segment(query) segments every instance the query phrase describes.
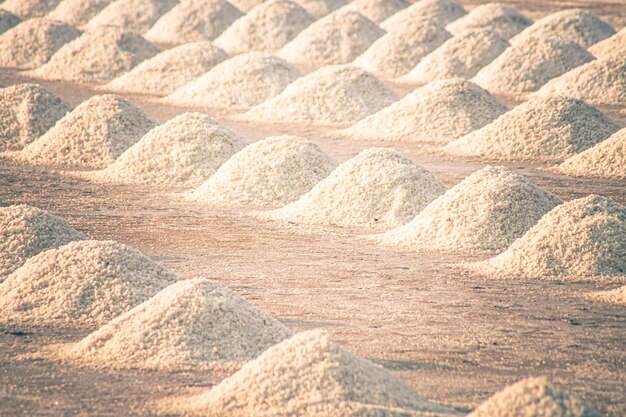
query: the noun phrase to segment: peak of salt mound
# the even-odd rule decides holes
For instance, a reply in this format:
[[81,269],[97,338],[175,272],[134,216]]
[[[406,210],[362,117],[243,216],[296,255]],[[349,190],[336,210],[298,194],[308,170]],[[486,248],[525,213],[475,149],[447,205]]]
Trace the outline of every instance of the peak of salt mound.
[[562,202],[557,196],[538,187],[527,179],[505,168],[489,166],[472,174],[427,206],[410,222],[396,229],[389,231],[377,238],[384,244],[411,250],[425,250],[449,252],[492,253],[502,251],[534,225],[543,215]]
[[0,34],[1,34],[21,23],[23,21],[19,17],[8,11],[0,8]]
[[26,205],[13,205],[6,207],[0,207],[0,283],[10,274],[17,269],[29,258],[43,251],[61,246],[75,240],[79,240],[85,238],[82,234],[74,229],[62,219],[52,215],[43,210]]
[[398,101],[339,133],[348,138],[399,141],[417,141],[445,143],[483,126],[492,121],[508,109],[488,92],[468,81],[457,79],[434,81],[417,89]]
[[18,158],[23,161],[36,164],[74,166],[97,168],[104,168],[113,162],[129,147],[136,142],[155,125],[142,111],[120,97],[113,95],[98,95],[86,100],[59,121],[56,125],[40,138],[23,149]]
[[590,298],[609,303],[616,304],[626,305],[626,285],[622,286],[613,290],[597,292],[589,295],[589,299]]
[[447,24],[458,19],[466,14],[465,9],[453,0],[421,0],[391,16],[380,24],[381,28],[387,31],[400,30],[410,30],[410,28],[415,26],[416,22],[424,21],[444,27]]
[[467,30],[483,29],[490,30],[494,32],[503,39],[507,40],[516,35],[534,22],[515,9],[498,3],[488,3],[477,7],[468,14],[462,17],[446,26],[447,30],[454,35],[458,35]]
[[85,24],[105,7],[114,0],[61,0],[57,7],[46,16],[50,19],[62,21],[77,26],[81,26]]
[[389,105],[398,99],[395,93],[385,84],[369,73],[359,68],[349,65],[327,66],[296,80],[284,89],[282,93],[256,106],[242,116],[248,120],[262,120],[280,122],[313,122],[326,124],[350,122],[354,122]]
[[114,0],[97,14],[87,23],[87,27],[92,30],[98,27],[105,26],[117,26],[124,29],[138,33],[142,33],[146,31],[162,16],[168,11],[178,4],[178,0]]
[[267,53],[257,52],[252,52],[228,59],[217,65],[207,73],[199,78],[181,87],[171,94],[163,99],[166,103],[185,106],[191,105],[221,108],[249,108],[279,94],[286,87],[301,75],[299,71],[286,62]]
[[359,13],[341,8],[313,23],[279,51],[277,55],[290,62],[313,67],[320,67],[325,65],[342,64],[351,62],[362,53],[377,39],[385,33],[376,24]]
[[294,1],[306,10],[306,11],[316,19],[322,18],[332,12],[347,4],[345,0],[296,0]]
[[429,203],[445,191],[445,187],[430,173],[397,151],[385,148],[371,148],[363,151],[338,167],[327,177],[296,201],[280,209],[260,214],[261,216],[298,223],[315,224],[329,224],[343,226],[367,226],[385,228],[395,227],[408,222]]
[[213,40],[243,14],[238,9],[226,0],[182,0],[155,23],[145,36],[148,40],[158,43],[175,45],[205,40]]
[[391,16],[410,6],[410,2],[406,0],[352,0],[345,8],[345,10],[350,10],[361,14],[370,20],[376,23],[379,23],[385,20]]
[[0,89],[0,151],[19,150],[42,135],[55,125],[55,123],[71,110],[71,106],[39,85],[33,84],[18,84]]
[[550,98],[534,97],[501,116],[493,122],[448,144],[444,150],[450,154],[461,156],[503,160],[555,162],[561,161],[602,141],[617,131],[619,127],[598,110],[579,100],[565,97],[556,97]]
[[55,8],[60,1],[61,0],[6,0],[1,3],[2,8],[18,16],[23,19],[28,19],[42,17]]
[[307,192],[316,184],[330,174],[336,165],[314,143],[294,136],[275,136],[249,145],[224,163],[207,181],[194,191],[193,198],[206,203],[226,205],[253,205],[263,207],[279,207],[295,200]]
[[598,58],[606,58],[612,55],[621,53],[622,54],[626,53],[626,27],[620,30],[619,32],[612,36],[589,47],[588,50],[592,55]]

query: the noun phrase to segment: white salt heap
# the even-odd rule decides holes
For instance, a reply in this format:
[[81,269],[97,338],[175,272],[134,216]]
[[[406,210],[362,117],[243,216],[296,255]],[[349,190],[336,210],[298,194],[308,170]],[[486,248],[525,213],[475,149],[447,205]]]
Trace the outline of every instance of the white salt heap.
[[231,58],[217,65],[207,73],[199,78],[179,88],[175,92],[163,99],[167,103],[177,105],[191,105],[220,108],[249,108],[279,94],[283,89],[301,75],[299,71],[286,62],[267,53],[253,52]]
[[121,28],[139,33],[145,32],[164,14],[178,4],[178,0],[116,0],[113,1],[92,18],[87,24],[88,28],[93,29],[103,26],[117,26]]
[[613,290],[597,292],[589,295],[589,297],[596,300],[614,304],[626,305],[626,285],[622,286]]
[[337,9],[347,4],[345,0],[295,0],[295,2],[305,9],[309,14],[313,16],[316,20],[327,15]]
[[0,151],[19,150],[42,135],[55,125],[55,123],[71,110],[71,106],[39,85],[31,84],[16,84],[5,88],[0,89]]
[[497,3],[488,3],[477,7],[468,14],[462,17],[446,26],[447,30],[454,35],[458,35],[467,30],[481,29],[490,30],[494,32],[502,38],[507,40],[516,35],[534,22],[513,8]]
[[329,224],[343,226],[368,226],[384,228],[396,227],[409,221],[429,203],[445,191],[445,187],[430,173],[397,151],[386,148],[371,148],[363,151],[353,158],[337,167],[331,174],[298,200],[280,209],[265,213],[266,217],[299,223],[316,224]]
[[10,274],[21,266],[28,259],[43,251],[61,246],[75,240],[80,240],[84,238],[82,234],[74,229],[62,219],[52,215],[43,210],[26,205],[13,205],[6,207],[0,207],[0,284]]
[[55,8],[60,1],[61,0],[4,0],[1,4],[2,9],[4,9],[16,15],[25,20],[33,18],[42,17]]
[[415,90],[403,98],[378,112],[360,121],[351,127],[339,132],[342,136],[358,139],[446,143],[491,122],[508,109],[503,104],[484,90],[472,83],[461,79],[436,81]]
[[300,6],[289,0],[268,0],[255,7],[228,27],[215,41],[215,45],[223,49],[231,55],[254,51],[276,51],[293,39],[304,29],[310,25],[315,19]]
[[218,64],[228,58],[225,52],[206,41],[188,43],[162,52],[153,57],[142,62],[128,72],[124,73],[109,83],[101,87],[102,90],[129,93],[135,93],[159,95],[171,94],[177,89],[201,76]]
[[294,136],[278,136],[267,138],[249,145],[224,163],[211,178],[194,191],[193,198],[206,203],[231,206],[250,205],[261,207],[280,207],[295,200],[307,192],[316,184],[330,174],[336,165],[314,143]]
[[466,14],[465,9],[453,0],[419,0],[408,7],[400,11],[384,21],[379,26],[386,31],[399,30],[410,30],[411,27],[415,27],[416,23],[424,21],[444,27],[449,23],[458,19]]
[[253,108],[243,115],[245,119],[281,122],[313,122],[325,124],[354,122],[389,105],[398,99],[395,93],[385,84],[369,73],[359,68],[349,65],[340,65],[336,66],[327,66],[296,80],[278,95]]
[[626,26],[619,31],[619,32],[612,36],[602,41],[595,44],[588,48],[588,50],[591,54],[597,58],[605,58],[615,54],[622,54],[626,53]]
[[1,34],[21,23],[23,21],[19,17],[8,11],[0,8],[0,34]]
[[493,122],[450,143],[444,148],[445,152],[459,156],[504,160],[554,162],[561,161],[602,141],[617,131],[619,127],[598,110],[579,100],[565,97],[556,97],[552,98],[534,97],[501,116]]
[[344,10],[349,10],[357,12],[374,22],[379,23],[406,8],[411,4],[408,0],[352,0]]
[[378,239],[384,244],[410,250],[424,250],[450,252],[491,253],[502,251],[531,227],[546,213],[563,201],[557,196],[538,187],[527,179],[504,168],[489,166],[472,174],[430,204],[411,221],[405,225],[381,235]]
[[113,95],[98,95],[86,100],[59,121],[56,125],[40,138],[23,149],[17,159],[36,164],[74,166],[94,168],[104,168],[113,162],[129,147],[136,142],[155,125],[142,111],[120,97]]
[[81,26],[85,24],[105,7],[114,0],[61,0],[57,7],[46,16],[50,19],[62,21],[77,26]]

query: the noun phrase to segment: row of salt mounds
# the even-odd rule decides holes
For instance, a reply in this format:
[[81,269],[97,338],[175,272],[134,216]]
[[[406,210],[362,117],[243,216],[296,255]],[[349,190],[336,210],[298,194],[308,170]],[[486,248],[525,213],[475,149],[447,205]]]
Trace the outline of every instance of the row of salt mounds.
[[525,234],[514,242],[506,251],[489,260],[468,265],[470,269],[494,276],[558,279],[562,277],[577,278],[599,276],[624,276],[626,272],[626,208],[605,197],[594,195],[570,201],[558,206],[547,214]]
[[15,205],[7,207],[0,207],[0,282],[17,269],[28,259],[43,251],[61,246],[75,240],[80,240],[85,237],[73,228],[62,219],[37,208],[25,205]]
[[23,21],[19,17],[8,11],[0,8],[0,34],[1,34],[14,27],[21,23]]
[[456,415],[455,411],[433,403],[421,397],[402,381],[384,369],[343,349],[323,331],[315,330],[300,333],[270,348],[253,361],[246,364],[240,370],[205,393],[194,396],[163,401],[161,406],[168,411],[189,415],[283,417],[292,416],[313,417],[340,417],[373,415],[387,417],[399,415],[426,416]]
[[113,0],[62,0],[55,9],[50,12],[47,16],[50,19],[62,21],[73,25],[80,26],[84,25],[92,18],[109,4]]
[[597,292],[589,295],[589,298],[609,303],[616,304],[626,305],[626,285],[622,286],[613,290]]
[[38,67],[48,61],[62,46],[78,37],[81,33],[77,29],[67,24],[42,18],[35,18],[24,21],[0,35],[0,66],[27,69]]
[[215,66],[228,58],[227,54],[207,41],[201,41],[182,45],[162,52],[153,57],[142,62],[132,69],[100,88],[101,90],[128,93],[134,93],[160,95],[170,94],[180,87],[200,77]]
[[129,148],[112,164],[103,170],[89,173],[89,177],[113,182],[130,183],[146,183],[156,185],[174,185],[197,186],[210,177],[222,164],[243,147],[244,140],[233,132],[223,127],[206,115],[199,113],[184,113],[149,131],[149,132],[136,143]]
[[125,150],[136,142],[149,130],[153,128],[156,124],[145,115],[142,111],[120,97],[113,95],[99,95],[86,100],[59,121],[56,125],[40,138],[22,150],[17,159],[30,163],[50,165],[58,165],[95,168],[104,168],[116,160]]
[[593,55],[598,58],[605,58],[615,54],[626,53],[626,26],[614,35],[602,41],[595,44],[588,48],[588,51]]
[[306,10],[290,0],[269,0],[255,7],[228,27],[215,41],[215,45],[223,49],[231,55],[254,51],[273,51],[278,50],[294,38],[315,20]]
[[493,122],[446,145],[444,151],[452,155],[502,160],[554,162],[562,161],[604,140],[617,131],[619,127],[598,110],[579,100],[565,97],[556,97],[552,98],[534,97],[501,116]]
[[101,26],[117,26],[134,32],[141,33],[146,31],[164,14],[178,4],[178,0],[114,0],[87,23],[87,27],[92,30]]
[[248,111],[242,117],[247,120],[254,120],[284,122],[313,122],[325,124],[352,122],[359,120],[389,105],[398,99],[395,93],[386,85],[368,72],[350,65],[337,65],[324,67],[297,80],[285,88],[283,92]]
[[100,326],[148,299],[167,286],[178,280],[176,276],[138,251],[125,245],[110,241],[83,240],[42,252],[29,259],[0,285],[0,320],[11,325],[69,327],[74,328],[91,328]]
[[279,51],[278,56],[290,62],[313,67],[320,67],[325,65],[344,64],[351,62],[362,53],[377,39],[386,33],[373,22],[356,12],[346,10],[342,8],[313,23]]
[[377,237],[383,244],[411,250],[429,250],[451,252],[490,253],[502,251],[534,225],[543,215],[562,202],[557,196],[540,188],[525,178],[502,167],[488,167],[472,174],[430,204],[411,221],[405,225]]
[[360,13],[367,18],[376,23],[380,23],[395,14],[406,8],[410,5],[410,2],[406,0],[355,0],[346,5],[344,10],[348,10]]
[[85,33],[80,37],[65,45],[56,52],[49,62],[30,73],[34,77],[51,80],[58,80],[89,83],[97,83],[109,81],[121,74],[128,71],[144,60],[152,57],[158,53],[159,49],[147,41],[141,36],[118,27],[106,26]]
[[405,9],[400,11],[384,21],[379,26],[386,31],[401,30],[408,30],[420,22],[425,21],[444,27],[449,23],[458,19],[466,14],[465,10],[458,4],[452,0],[420,0]]
[[3,9],[7,10],[23,19],[39,18],[44,16],[55,8],[60,1],[61,0],[6,0],[0,4]]
[[477,7],[468,14],[462,17],[446,26],[447,30],[454,35],[458,35],[468,30],[482,29],[494,31],[501,38],[507,40],[516,35],[534,22],[523,15],[513,8],[502,5],[498,3],[488,3]]
[[0,89],[0,151],[19,150],[42,135],[55,125],[58,120],[71,110],[71,106],[39,85],[31,84],[18,84]]
[[342,136],[358,139],[446,143],[491,122],[507,110],[506,106],[486,91],[468,81],[457,79],[436,81],[417,89],[398,101],[344,130],[337,132]]
[[258,214],[262,217],[308,224],[326,224],[344,226],[368,226],[384,228],[396,227],[409,221],[429,203],[445,191],[445,187],[430,173],[395,150],[383,148],[371,148],[363,151],[356,156],[337,167],[331,174],[298,200],[280,209]]
[[345,0],[296,0],[296,4],[297,3],[302,7],[311,15],[317,20],[325,16],[334,11],[347,4]]
[[268,348],[291,336],[291,332],[281,323],[231,291],[205,279],[197,278],[177,282],[167,287],[151,298],[105,325],[79,342],[61,347],[61,351],[52,354],[57,357],[91,367],[121,369],[125,368],[140,369],[152,369],[172,371],[205,369],[231,371],[239,368],[244,363],[257,357]]
[[231,206],[250,205],[261,207],[280,207],[297,199],[330,174],[335,165],[319,148],[316,144],[294,136],[279,136],[267,138],[261,141],[251,144],[228,160],[203,184],[193,192],[193,198],[206,203]]

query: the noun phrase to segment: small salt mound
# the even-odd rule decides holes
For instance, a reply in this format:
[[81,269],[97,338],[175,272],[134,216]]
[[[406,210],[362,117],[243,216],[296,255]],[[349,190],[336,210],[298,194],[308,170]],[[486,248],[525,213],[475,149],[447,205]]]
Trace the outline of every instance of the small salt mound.
[[164,14],[178,4],[178,0],[115,0],[103,9],[87,23],[87,28],[94,29],[101,26],[117,26],[134,32],[141,33],[146,31]]
[[58,50],[48,63],[29,73],[33,76],[44,79],[70,81],[88,83],[96,83],[109,81],[134,67],[139,63],[157,54],[160,50],[141,36],[118,27],[106,26],[86,33]]
[[477,7],[468,14],[462,17],[446,26],[446,29],[451,33],[458,35],[467,30],[482,29],[490,30],[496,33],[502,38],[507,40],[516,35],[534,22],[523,15],[513,8],[502,5],[498,3],[488,3]]
[[0,8],[0,34],[1,34],[21,23],[23,21],[19,17],[8,11]]
[[345,7],[345,10],[350,10],[361,14],[375,23],[379,23],[385,20],[391,16],[408,7],[411,3],[406,0],[354,0],[349,3],[349,5]]
[[92,18],[109,4],[113,0],[61,0],[57,7],[46,16],[50,19],[62,21],[77,26],[81,26],[87,23]]
[[97,168],[104,168],[116,160],[125,150],[136,142],[155,125],[142,111],[120,97],[113,95],[99,95],[86,100],[59,121],[56,125],[40,138],[23,149],[21,153],[17,158],[23,161],[36,164],[74,166]]
[[589,295],[590,298],[609,303],[616,304],[626,305],[626,285],[619,288],[613,290],[594,293]]
[[248,111],[243,117],[248,120],[256,120],[282,122],[311,122],[331,124],[335,123],[354,122],[389,105],[398,99],[395,93],[388,87],[374,76],[363,70],[349,65],[341,65],[324,67],[297,80],[288,86],[283,92]]
[[64,23],[49,20],[41,18],[34,18],[25,21],[0,35],[0,66],[26,69],[38,67],[48,61],[57,50],[80,35],[80,31],[73,27]]
[[1,7],[25,20],[33,18],[42,17],[55,8],[60,1],[61,0],[6,0],[1,3]]
[[152,58],[142,62],[130,71],[123,74],[109,83],[101,87],[102,90],[129,93],[135,93],[159,95],[165,95],[170,94],[180,87],[196,79],[221,62],[228,58],[224,52],[207,41],[189,43],[161,52]]
[[626,53],[626,27],[614,35],[602,41],[595,44],[588,48],[588,51],[594,56],[598,58],[605,58],[615,54],[622,53],[622,54]]
[[276,136],[251,144],[224,163],[210,179],[193,192],[194,199],[207,203],[232,206],[251,205],[262,207],[280,207],[295,200],[307,192],[317,183],[328,176],[336,165],[322,152],[316,144],[294,136]]
[[415,90],[407,96],[339,133],[349,138],[379,140],[404,141],[416,141],[446,143],[491,122],[507,110],[505,106],[483,89],[470,82],[459,79],[452,79],[433,82]]
[[451,252],[492,253],[502,251],[531,227],[546,213],[563,201],[557,196],[538,187],[527,179],[504,168],[489,166],[472,174],[430,204],[411,221],[405,225],[381,235],[378,239],[384,244],[411,250],[427,250]]
[[221,126],[207,115],[199,113],[184,113],[153,129],[140,140],[124,152],[114,163],[103,170],[91,173],[90,175],[107,181],[127,183],[147,183],[155,185],[174,185],[197,186],[210,177],[226,160],[243,147],[243,139],[233,132]]
[[395,150],[384,148],[371,148],[363,151],[338,167],[325,179],[320,182],[309,192],[296,201],[282,208],[264,214],[270,218],[312,224],[330,224],[344,226],[374,226],[384,228],[396,227],[409,221],[429,203],[445,191],[445,187],[430,173]]
[[400,11],[384,21],[379,26],[386,31],[401,30],[410,30],[410,28],[415,26],[416,22],[426,20],[432,23],[443,27],[447,24],[458,19],[466,14],[465,10],[453,0],[421,0],[416,2],[407,8]]
[[50,92],[38,85],[32,84],[18,84],[0,89],[0,151],[19,150],[42,135],[55,125],[58,120],[71,110],[71,106]]
[[619,127],[598,110],[577,99],[562,97],[547,98],[535,97],[501,116],[493,122],[448,144],[444,149],[447,153],[459,156],[506,160],[545,162],[559,162],[604,140],[617,131]]
[[295,0],[295,2],[305,9],[309,14],[313,16],[316,20],[325,16],[337,9],[347,4],[345,0]]
[[320,67],[325,65],[342,64],[351,62],[362,53],[377,39],[386,33],[373,22],[358,13],[341,8],[313,23],[279,51],[277,55],[291,62],[314,67]]
[[185,106],[191,105],[222,108],[248,108],[258,104],[278,94],[301,75],[299,71],[286,62],[267,53],[251,52],[227,60],[217,65],[207,73],[199,78],[181,87],[171,94],[163,99],[166,103]]
[[576,398],[572,397],[555,386],[544,377],[535,377],[525,379],[507,387],[490,398],[473,411],[468,417],[502,417],[521,416],[544,417],[602,417],[599,413]]
[[238,9],[226,0],[183,0],[159,19],[145,35],[148,40],[158,43],[174,45],[205,40],[213,40],[243,14]]
[[43,251],[61,246],[75,240],[80,240],[85,237],[60,218],[52,215],[43,210],[26,205],[13,205],[6,207],[0,207],[0,282],[17,269],[28,259]]

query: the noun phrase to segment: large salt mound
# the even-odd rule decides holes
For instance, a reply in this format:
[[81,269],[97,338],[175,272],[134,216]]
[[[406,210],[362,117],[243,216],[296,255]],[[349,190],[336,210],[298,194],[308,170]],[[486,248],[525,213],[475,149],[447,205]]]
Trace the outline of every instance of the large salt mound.
[[23,19],[28,19],[42,17],[55,8],[60,1],[61,0],[6,0],[0,4],[2,8],[18,16]]
[[166,50],[147,60],[142,62],[130,71],[123,74],[109,83],[101,87],[102,90],[129,93],[137,93],[159,95],[171,94],[177,89],[201,76],[216,65],[228,58],[224,52],[207,41],[190,43]]
[[249,145],[223,164],[211,178],[194,191],[193,197],[202,202],[232,206],[241,205],[253,205],[261,207],[280,207],[295,200],[307,192],[317,183],[328,176],[336,165],[322,152],[316,144],[294,136],[276,136]]
[[162,100],[166,103],[185,106],[191,105],[220,108],[248,108],[258,104],[278,94],[301,75],[299,71],[286,62],[267,53],[251,52],[227,60],[217,65],[207,73],[196,80],[184,85]]
[[243,117],[249,120],[267,120],[279,122],[313,122],[326,124],[350,122],[354,122],[383,108],[397,100],[396,94],[388,87],[371,74],[359,68],[348,65],[324,67],[293,82],[283,92],[248,111]]
[[349,63],[362,53],[377,39],[386,33],[373,22],[356,12],[346,10],[342,8],[318,20],[305,29],[294,39],[286,45],[278,52],[279,56],[291,62],[314,67],[328,65]]
[[589,297],[596,300],[614,304],[620,304],[626,306],[626,285],[622,286],[622,287],[607,291],[603,291],[590,294]]
[[338,167],[325,179],[320,182],[309,192],[296,201],[280,209],[265,213],[266,217],[299,223],[318,224],[331,224],[343,226],[372,226],[386,228],[398,226],[409,221],[429,203],[445,191],[445,187],[430,173],[395,150],[384,148],[371,148],[363,151]]
[[384,21],[379,26],[386,31],[401,30],[410,30],[411,27],[415,27],[416,22],[425,21],[444,27],[447,24],[458,19],[466,14],[465,10],[453,0],[421,0],[400,11]]
[[458,79],[436,81],[415,90],[403,98],[378,112],[360,121],[349,128],[339,132],[343,136],[360,139],[403,141],[418,141],[446,143],[491,122],[507,110],[505,106],[483,89],[470,82]]
[[39,85],[31,84],[18,84],[0,89],[0,151],[19,150],[42,135],[55,125],[58,120],[71,110],[71,106]]
[[502,251],[531,227],[546,213],[563,201],[557,196],[538,187],[527,179],[504,168],[489,166],[474,173],[431,203],[411,221],[405,225],[381,235],[379,239],[384,244],[411,250],[426,250],[452,252],[491,253]]
[[15,205],[6,207],[0,207],[0,282],[17,269],[29,258],[43,251],[61,246],[75,240],[80,240],[85,237],[69,225],[61,218],[51,215],[45,211],[37,208],[25,205]]
[[347,4],[345,0],[296,0],[294,1],[306,10],[306,11],[316,19],[318,19],[327,15],[337,9]]
[[19,17],[8,11],[0,8],[0,34],[1,34],[21,23],[23,21]]
[[588,48],[588,51],[594,56],[598,58],[605,58],[615,54],[622,53],[622,54],[626,53],[626,26],[614,35],[602,41],[595,44]]
[[142,111],[120,97],[113,95],[99,95],[86,100],[59,121],[56,125],[40,138],[23,149],[21,153],[17,158],[26,162],[38,164],[74,166],[97,168],[104,168],[110,164],[155,125]]
[[103,9],[87,23],[88,28],[93,29],[102,26],[118,26],[124,29],[139,33],[145,32],[164,14],[178,4],[178,0],[115,0]]
[[73,25],[80,26],[85,24],[92,18],[109,4],[113,0],[61,0],[57,7],[46,16],[50,19],[62,21]]
[[467,30],[482,29],[490,30],[496,33],[502,38],[507,40],[516,35],[534,22],[523,15],[513,8],[502,5],[498,3],[488,3],[477,7],[468,14],[462,17],[446,26],[446,29],[451,33],[458,35]]
[[597,109],[579,100],[565,97],[556,97],[552,98],[534,97],[501,116],[493,122],[448,144],[444,149],[447,153],[460,156],[492,159],[543,162],[558,162],[584,150],[607,138],[620,128]]
[[345,10],[349,10],[357,12],[376,23],[380,23],[393,15],[408,7],[411,3],[406,0],[352,0],[345,8]]

